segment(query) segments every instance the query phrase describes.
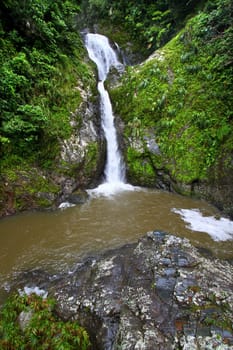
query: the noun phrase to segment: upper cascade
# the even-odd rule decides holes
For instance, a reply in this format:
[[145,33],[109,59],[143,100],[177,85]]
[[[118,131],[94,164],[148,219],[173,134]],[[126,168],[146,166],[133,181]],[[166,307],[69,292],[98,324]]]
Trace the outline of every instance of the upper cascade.
[[107,37],[99,34],[88,33],[86,36],[86,42],[85,40],[87,50],[90,58],[94,63],[95,61],[98,71],[99,81],[105,81],[110,70],[112,66],[120,70],[122,68],[122,64],[118,59],[117,54],[111,46]]

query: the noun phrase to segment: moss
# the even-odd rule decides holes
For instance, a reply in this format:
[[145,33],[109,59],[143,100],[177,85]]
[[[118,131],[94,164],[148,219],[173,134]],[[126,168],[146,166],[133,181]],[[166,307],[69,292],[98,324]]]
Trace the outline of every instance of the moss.
[[58,186],[47,177],[46,178],[45,173],[23,159],[18,158],[16,163],[12,163],[12,160],[6,163],[1,174],[1,183],[2,200],[0,212],[4,214],[4,210],[7,210],[11,213],[28,209],[47,207],[51,207],[60,190]]
[[132,183],[139,185],[145,185],[151,187],[155,185],[156,181],[156,175],[152,164],[149,158],[146,158],[145,154],[138,151],[133,148],[128,147],[130,148],[127,149],[126,160],[128,167],[127,174]]
[[[233,135],[231,107],[233,103],[232,91],[231,68],[216,69],[216,64],[220,65],[220,60],[216,63],[216,57],[210,56],[207,47],[217,55],[218,47],[211,41],[204,43],[198,37],[201,24],[201,18],[197,16],[190,20],[182,31],[166,45],[151,56],[149,60],[140,65],[128,68],[122,79],[122,84],[111,91],[111,95],[116,113],[120,115],[124,121],[127,129],[125,134],[127,147],[133,147],[131,141],[134,136],[135,128],[130,128],[136,117],[140,122],[140,140],[145,137],[148,127],[153,128],[156,141],[159,145],[163,158],[163,166],[176,180],[188,184],[198,180],[208,180],[210,169],[218,163],[222,156],[223,147],[230,156],[232,151]],[[134,162],[128,157],[129,173],[134,174],[139,167],[137,156]],[[144,145],[145,161],[148,153]],[[154,164],[154,168],[160,168],[162,164]]]
[[88,145],[86,154],[85,159],[82,170],[84,177],[85,177],[91,180],[89,180],[90,182],[93,177],[93,174],[96,173],[97,167],[98,167],[99,151],[99,147],[98,142],[93,142]]

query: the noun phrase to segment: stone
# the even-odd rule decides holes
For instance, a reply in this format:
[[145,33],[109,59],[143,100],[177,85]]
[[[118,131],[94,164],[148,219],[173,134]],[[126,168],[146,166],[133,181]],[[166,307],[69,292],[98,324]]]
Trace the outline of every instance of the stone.
[[76,204],[82,204],[86,203],[89,197],[88,193],[85,191],[84,191],[78,190],[80,191],[76,191],[70,194],[66,199],[69,203]]
[[20,329],[24,332],[26,327],[28,326],[31,320],[34,313],[34,311],[29,309],[30,310],[24,311],[23,311],[19,314],[18,318],[18,322]]
[[[79,261],[72,273],[63,274],[54,279],[47,279],[47,292],[57,300],[57,314],[65,320],[76,320],[89,331],[93,350],[115,350],[120,349],[131,350],[139,350],[206,349],[218,347],[222,349],[233,349],[233,334],[232,330],[233,318],[233,266],[225,261],[204,258],[187,240],[157,231],[150,231],[138,241]],[[214,331],[221,328],[221,333]],[[46,289],[44,280],[43,289]]]

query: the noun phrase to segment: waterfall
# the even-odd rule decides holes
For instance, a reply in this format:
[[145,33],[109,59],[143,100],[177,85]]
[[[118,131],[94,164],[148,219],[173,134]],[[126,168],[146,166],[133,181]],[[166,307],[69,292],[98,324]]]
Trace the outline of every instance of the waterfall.
[[103,128],[107,144],[107,157],[104,175],[105,176],[104,183],[96,188],[94,192],[98,194],[108,195],[113,194],[119,191],[133,189],[133,187],[125,183],[125,167],[119,149],[116,130],[114,123],[114,117],[111,102],[107,91],[104,86],[104,83],[111,68],[122,69],[122,65],[119,61],[115,52],[109,43],[107,37],[99,34],[87,33],[85,39],[85,43],[90,59],[96,64],[98,71],[98,89],[100,97],[100,105],[102,128]]

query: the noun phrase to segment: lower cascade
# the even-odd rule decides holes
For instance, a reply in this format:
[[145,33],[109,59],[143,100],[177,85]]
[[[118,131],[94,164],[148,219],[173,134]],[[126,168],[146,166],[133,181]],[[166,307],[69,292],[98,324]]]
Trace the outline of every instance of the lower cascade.
[[122,65],[118,58],[116,53],[110,45],[107,37],[99,34],[88,33],[85,39],[85,43],[90,59],[96,64],[98,71],[98,89],[100,96],[100,106],[102,127],[104,131],[107,143],[107,159],[104,174],[104,182],[95,189],[90,191],[92,194],[101,195],[109,195],[126,190],[132,190],[135,188],[125,182],[125,167],[119,149],[116,130],[114,124],[114,117],[111,102],[107,91],[104,86],[104,83],[111,68],[113,67],[118,70],[122,70]]

